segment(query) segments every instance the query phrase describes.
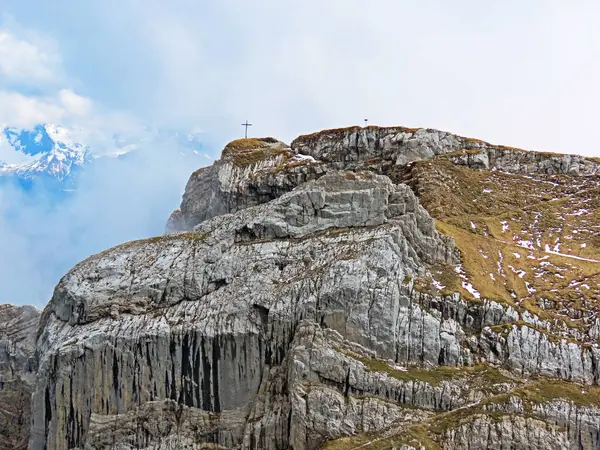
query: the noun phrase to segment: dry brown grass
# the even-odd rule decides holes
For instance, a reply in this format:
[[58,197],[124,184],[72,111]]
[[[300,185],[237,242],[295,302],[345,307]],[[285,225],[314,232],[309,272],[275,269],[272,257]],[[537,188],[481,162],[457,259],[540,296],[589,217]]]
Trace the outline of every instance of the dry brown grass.
[[[574,177],[566,175],[538,175],[534,178],[497,172],[474,171],[440,158],[435,160],[417,163],[412,170],[412,183],[422,203],[435,218],[438,230],[454,239],[460,251],[463,269],[469,281],[483,297],[514,305],[548,320],[558,320],[571,327],[585,329],[591,325],[593,313],[600,313],[600,263],[547,253],[546,248],[553,249],[559,243],[558,252],[572,256],[600,261],[600,177]],[[473,297],[459,285],[457,289],[467,298]],[[448,287],[457,285],[449,282]]]
[[222,159],[230,161],[238,167],[244,167],[255,164],[261,161],[281,155],[287,160],[291,156],[291,152],[284,147],[280,142],[273,138],[268,137],[266,138],[248,138],[240,139],[230,142],[224,149],[222,153]]

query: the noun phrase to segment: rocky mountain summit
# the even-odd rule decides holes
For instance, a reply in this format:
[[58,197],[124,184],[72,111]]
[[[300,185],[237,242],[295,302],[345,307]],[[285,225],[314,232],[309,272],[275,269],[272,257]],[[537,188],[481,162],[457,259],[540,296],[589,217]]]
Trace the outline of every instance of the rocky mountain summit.
[[529,152],[428,129],[355,127],[301,136],[288,145],[271,138],[238,140],[226,145],[220,161],[191,175],[180,208],[170,216],[165,236],[127,243],[83,260],[62,278],[40,320],[37,344],[39,366],[33,394],[30,449],[390,449],[592,449],[600,447],[600,161],[578,156]]

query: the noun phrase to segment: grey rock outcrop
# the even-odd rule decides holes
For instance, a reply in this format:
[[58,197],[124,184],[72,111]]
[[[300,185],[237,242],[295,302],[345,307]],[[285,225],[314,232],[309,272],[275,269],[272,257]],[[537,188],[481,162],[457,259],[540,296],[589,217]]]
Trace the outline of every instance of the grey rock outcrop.
[[468,448],[498,450],[505,448],[532,449],[540,449],[547,448],[568,450],[573,447],[566,433],[558,426],[550,426],[543,420],[515,414],[509,414],[499,417],[492,417],[482,414],[467,424],[461,425],[445,438],[448,444],[444,446],[444,450],[459,450]]
[[402,127],[390,127],[386,128],[374,127],[354,127],[335,130],[329,130],[309,135],[297,137],[291,144],[293,150],[299,153],[309,155],[320,161],[337,164],[337,168],[376,158],[382,160],[391,162],[397,165],[404,165],[416,160],[427,159],[437,155],[454,152],[466,146],[465,139],[447,132],[429,129],[413,129]]
[[291,190],[304,182],[318,178],[324,172],[312,158],[294,158],[294,151],[284,144],[271,138],[234,141],[226,147],[220,160],[208,167],[201,168],[192,174],[186,186],[180,209],[173,213],[166,227],[167,232],[173,232],[190,230],[200,222],[222,214],[232,213],[241,209],[268,202]]
[[492,170],[500,170],[511,173],[534,174],[532,173],[551,174],[593,175],[600,173],[600,163],[589,158],[577,155],[567,155],[528,151],[515,148],[495,145],[480,140],[464,137],[433,129],[414,129],[402,127],[353,127],[336,130],[329,130],[297,138],[291,145],[294,152],[309,155],[322,162],[332,164],[337,168],[355,168],[358,163],[379,161],[385,168],[385,163],[400,166],[441,155],[447,155],[457,164],[463,164],[475,169]]
[[31,306],[16,306],[3,303],[0,307],[0,449],[5,450],[26,449],[28,440],[30,416],[30,398],[36,369],[35,354],[35,345],[40,311]]
[[[458,164],[481,170],[500,170],[512,173],[529,173],[587,175],[600,174],[600,163],[578,155],[563,155],[525,151],[513,148],[493,145],[486,142],[432,129],[414,129],[402,127],[352,127],[336,130],[330,130],[299,137],[293,141],[290,147],[271,138],[240,140],[228,145],[223,152],[222,158],[212,165],[194,172],[187,183],[180,208],[171,215],[165,229],[169,233],[190,230],[200,222],[222,214],[226,214],[270,201],[306,182],[316,179],[331,170],[368,170],[387,175],[393,168],[440,155],[446,155]],[[246,156],[252,152],[256,155],[250,158]]]
[[488,146],[476,152],[466,152],[462,155],[452,156],[453,163],[467,166],[474,169],[483,170],[501,170],[505,172],[517,174],[566,174],[578,176],[587,176],[600,174],[600,164],[588,158],[578,155],[566,155],[527,151],[509,148]]

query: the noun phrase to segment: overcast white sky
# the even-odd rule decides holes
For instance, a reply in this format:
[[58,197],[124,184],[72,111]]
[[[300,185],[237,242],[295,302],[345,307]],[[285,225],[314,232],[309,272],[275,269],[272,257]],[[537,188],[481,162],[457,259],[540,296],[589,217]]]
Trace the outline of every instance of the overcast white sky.
[[[253,135],[277,137],[288,142],[300,134],[328,128],[362,124],[365,117],[371,124],[437,128],[497,143],[530,149],[600,156],[600,144],[596,134],[600,101],[600,0],[507,0],[500,2],[473,0],[359,0],[217,0],[0,0],[0,124],[26,128],[46,121],[80,129],[87,144],[99,144],[115,133],[137,135],[145,133],[146,127],[202,130],[207,153],[216,158],[225,143],[244,134],[240,124],[249,118]],[[88,174],[70,201],[55,206],[42,198],[31,199],[14,189],[0,191],[0,302],[46,304],[59,277],[78,261],[109,246],[128,240],[161,233],[169,212],[177,206],[193,164],[157,146],[147,156],[110,169],[110,177],[100,167]],[[0,161],[15,152],[0,143]]]
[[358,124],[367,116],[372,124],[434,127],[507,145],[543,150],[600,155],[600,149],[591,132],[596,129],[600,99],[600,3],[596,0],[510,0],[502,2],[458,1],[346,0],[256,1],[130,0],[62,0],[54,3],[43,0],[3,0],[0,36],[0,121],[23,125],[45,119],[66,122],[92,120],[107,127],[118,126],[101,115],[128,116],[134,121],[205,129],[217,146],[241,134],[240,123],[247,118],[254,123],[253,134],[277,136],[289,141],[298,134],[324,128]]

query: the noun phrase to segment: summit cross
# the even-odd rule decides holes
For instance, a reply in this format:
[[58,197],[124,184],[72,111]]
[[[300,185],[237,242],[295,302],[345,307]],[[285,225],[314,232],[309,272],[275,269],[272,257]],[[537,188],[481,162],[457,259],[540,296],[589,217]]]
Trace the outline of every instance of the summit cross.
[[247,119],[246,122],[243,124],[241,125],[245,127],[245,138],[247,138],[248,127],[253,125],[249,123]]

